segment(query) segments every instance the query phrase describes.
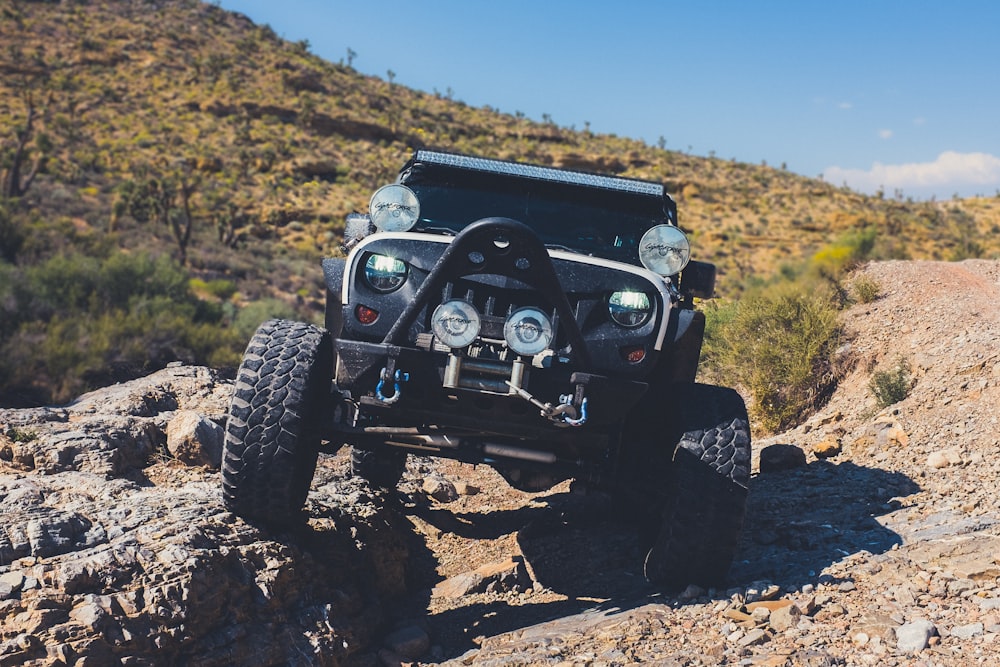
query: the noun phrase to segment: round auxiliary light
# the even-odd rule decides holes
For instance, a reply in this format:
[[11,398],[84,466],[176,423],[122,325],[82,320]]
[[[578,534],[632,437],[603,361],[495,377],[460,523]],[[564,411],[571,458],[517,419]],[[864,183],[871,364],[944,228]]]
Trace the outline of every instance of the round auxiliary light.
[[371,254],[366,262],[364,272],[366,282],[375,290],[381,293],[389,293],[399,288],[406,280],[408,273],[408,268],[405,262],[390,256],[379,254]]
[[663,224],[655,226],[646,231],[640,241],[639,248],[639,257],[642,264],[651,271],[665,277],[677,274],[687,265],[690,259],[690,243],[685,233],[675,226]]
[[414,192],[409,188],[400,184],[390,184],[380,188],[372,195],[369,206],[369,213],[371,221],[379,232],[396,232],[407,231],[413,227],[419,218],[420,209],[418,200]]
[[525,307],[517,310],[511,314],[504,326],[504,338],[510,348],[521,355],[535,355],[548,348],[553,338],[553,328],[551,322],[543,311],[534,307]]
[[614,322],[621,326],[629,328],[637,327],[647,322],[652,312],[650,299],[646,293],[634,291],[616,291],[609,296],[608,305],[609,315]]
[[453,348],[462,348],[467,346],[475,340],[479,333],[481,325],[480,315],[471,303],[461,300],[450,300],[439,305],[432,315],[431,324],[433,332],[437,339],[447,346]]

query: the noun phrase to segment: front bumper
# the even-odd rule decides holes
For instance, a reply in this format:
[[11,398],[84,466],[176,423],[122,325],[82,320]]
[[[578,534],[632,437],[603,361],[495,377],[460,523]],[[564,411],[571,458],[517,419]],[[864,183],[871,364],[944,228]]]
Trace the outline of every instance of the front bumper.
[[373,423],[384,426],[418,426],[459,429],[518,438],[560,438],[562,432],[570,430],[575,438],[598,432],[620,421],[647,390],[647,383],[558,368],[536,367],[520,359],[512,362],[464,357],[455,354],[387,344],[338,339],[335,343],[338,358],[336,376],[337,389],[349,395],[356,408],[355,424]]

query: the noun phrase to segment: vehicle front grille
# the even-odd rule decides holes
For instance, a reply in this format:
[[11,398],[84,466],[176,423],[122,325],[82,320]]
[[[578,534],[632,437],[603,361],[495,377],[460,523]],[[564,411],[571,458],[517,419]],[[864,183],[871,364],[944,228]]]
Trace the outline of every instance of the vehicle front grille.
[[[442,292],[441,302],[454,298],[463,299],[474,305],[480,314],[482,323],[481,338],[502,341],[504,336],[504,325],[511,314],[519,308],[530,306],[539,308],[548,315],[557,334],[552,344],[556,349],[567,345],[567,335],[559,326],[559,318],[555,307],[541,298],[537,291],[524,287],[506,288],[468,280],[447,283]],[[572,295],[568,295],[571,307],[575,312],[576,304]],[[427,313],[431,314],[438,303],[428,305]]]

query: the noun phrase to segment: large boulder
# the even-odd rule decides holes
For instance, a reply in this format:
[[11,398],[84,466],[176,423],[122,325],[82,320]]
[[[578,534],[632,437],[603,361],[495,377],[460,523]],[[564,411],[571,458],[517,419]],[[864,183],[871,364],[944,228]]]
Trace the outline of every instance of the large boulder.
[[316,665],[339,665],[356,652],[369,650],[373,632],[384,623],[383,601],[405,591],[406,529],[397,514],[370,500],[366,487],[343,477],[333,458],[321,457],[307,509],[308,522],[277,535],[249,524],[224,509],[216,465],[218,455],[215,429],[223,420],[232,385],[205,368],[174,366],[144,378],[89,394],[67,407],[0,411],[0,588],[0,665],[121,664],[286,665],[293,655]]

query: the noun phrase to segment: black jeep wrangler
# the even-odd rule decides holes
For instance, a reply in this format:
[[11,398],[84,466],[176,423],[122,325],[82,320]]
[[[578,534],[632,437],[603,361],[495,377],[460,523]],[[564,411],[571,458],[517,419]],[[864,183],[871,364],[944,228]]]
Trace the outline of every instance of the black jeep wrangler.
[[250,341],[237,376],[226,429],[222,476],[225,505],[247,519],[279,526],[301,515],[320,451],[351,445],[353,472],[386,489],[394,488],[404,470],[408,452],[492,466],[515,488],[537,492],[569,478],[610,492],[643,526],[646,578],[666,588],[724,582],[741,534],[750,470],[750,434],[745,404],[734,390],[695,383],[705,319],[692,302],[713,296],[715,266],[690,260],[690,243],[677,225],[675,204],[659,183],[421,150],[403,167],[397,181],[374,192],[367,215],[349,215],[345,232],[347,257],[323,260],[327,297],[325,328],[281,319],[264,322]]

